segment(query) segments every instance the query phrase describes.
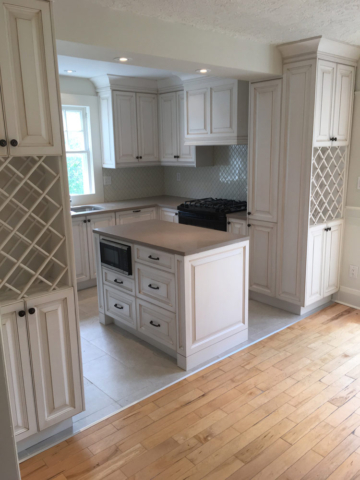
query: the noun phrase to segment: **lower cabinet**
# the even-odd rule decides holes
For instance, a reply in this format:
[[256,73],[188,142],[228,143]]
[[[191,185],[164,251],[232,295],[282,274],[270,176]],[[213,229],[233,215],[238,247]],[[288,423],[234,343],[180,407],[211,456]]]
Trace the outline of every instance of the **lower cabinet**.
[[160,216],[160,220],[175,223],[179,223],[178,215],[178,211],[176,210],[165,208],[160,208],[159,212]]
[[5,356],[5,362],[10,393],[11,410],[17,441],[22,440],[37,432],[41,431],[81,412],[83,408],[78,335],[76,321],[73,289],[69,288],[2,307],[1,312],[1,322]]
[[250,281],[249,286],[251,290],[271,296],[275,296],[276,292],[276,224],[260,221],[252,221],[249,225],[250,247],[250,257],[249,261],[250,269]]
[[156,210],[155,206],[154,208],[150,208],[138,209],[130,211],[116,213],[116,224],[119,225],[133,223],[141,221],[145,221],[155,219],[157,218]]
[[306,285],[306,306],[318,301],[336,292],[339,288],[340,267],[343,223],[343,220],[338,220],[329,223],[315,226],[309,228],[308,239],[307,262]]
[[88,216],[73,217],[72,222],[73,239],[75,258],[77,284],[96,278],[96,273],[95,256],[93,240],[93,229],[95,228],[111,226],[115,225],[115,213],[107,213],[105,214],[99,214]]
[[104,292],[105,314],[113,318],[117,319],[122,323],[131,328],[136,329],[136,315],[135,300],[134,296],[129,295],[121,291],[105,286],[104,288]]
[[238,235],[244,235],[244,236],[248,235],[248,233],[247,220],[243,220],[235,218],[231,218],[229,217],[227,221],[227,232],[232,233]]
[[164,309],[141,300],[137,299],[136,301],[137,313],[137,319],[138,331],[175,350],[176,348],[176,314],[168,311]]

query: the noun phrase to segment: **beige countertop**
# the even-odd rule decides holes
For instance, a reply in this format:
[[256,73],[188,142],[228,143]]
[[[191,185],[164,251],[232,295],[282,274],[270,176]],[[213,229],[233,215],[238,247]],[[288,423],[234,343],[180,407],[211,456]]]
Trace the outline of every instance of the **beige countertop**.
[[225,232],[186,225],[155,220],[94,229],[94,233],[98,233],[111,238],[130,243],[134,243],[166,251],[175,254],[186,256],[221,247],[242,242],[249,237],[243,237]]
[[90,203],[86,205],[93,205],[101,208],[101,210],[83,213],[77,213],[71,212],[72,217],[78,216],[89,215],[95,215],[110,212],[131,210],[132,209],[137,209],[153,207],[161,207],[173,209],[177,209],[180,204],[190,199],[188,198],[172,196],[165,196],[148,197],[137,199],[126,200],[117,202],[101,203]]

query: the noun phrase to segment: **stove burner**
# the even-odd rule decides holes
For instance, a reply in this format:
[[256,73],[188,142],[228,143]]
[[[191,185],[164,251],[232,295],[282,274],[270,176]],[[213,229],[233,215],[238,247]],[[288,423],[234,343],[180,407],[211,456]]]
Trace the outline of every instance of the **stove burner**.
[[247,201],[241,201],[222,199],[213,198],[209,197],[210,198],[197,199],[186,201],[181,205],[178,208],[186,209],[190,211],[197,211],[201,209],[211,210],[216,212],[223,213],[231,213],[239,211],[245,211],[247,206]]

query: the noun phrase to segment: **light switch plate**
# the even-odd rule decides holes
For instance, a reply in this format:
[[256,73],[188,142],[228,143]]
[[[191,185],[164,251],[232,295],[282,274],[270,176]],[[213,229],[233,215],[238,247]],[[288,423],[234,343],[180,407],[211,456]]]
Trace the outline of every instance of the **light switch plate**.
[[104,185],[111,185],[111,176],[105,176],[104,175],[103,180]]
[[358,266],[350,265],[349,270],[349,277],[352,278],[358,278]]

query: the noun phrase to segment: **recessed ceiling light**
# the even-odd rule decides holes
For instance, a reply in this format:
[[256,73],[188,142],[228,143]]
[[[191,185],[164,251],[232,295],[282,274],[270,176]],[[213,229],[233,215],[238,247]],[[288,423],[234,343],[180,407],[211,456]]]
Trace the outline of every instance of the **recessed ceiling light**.
[[211,71],[212,70],[203,68],[201,69],[196,70],[196,73],[205,74],[209,73]]
[[116,61],[120,61],[118,62],[124,63],[129,62],[127,61],[131,60],[131,58],[122,56],[123,57],[117,57],[113,59]]
[[77,71],[73,70],[65,70],[66,73],[74,73]]

